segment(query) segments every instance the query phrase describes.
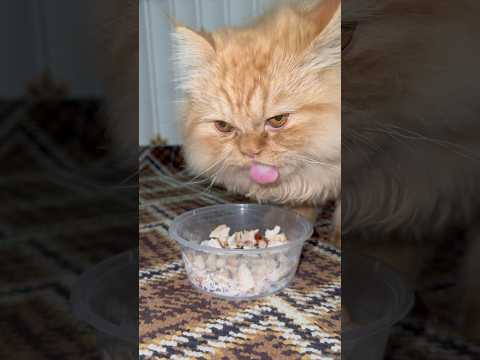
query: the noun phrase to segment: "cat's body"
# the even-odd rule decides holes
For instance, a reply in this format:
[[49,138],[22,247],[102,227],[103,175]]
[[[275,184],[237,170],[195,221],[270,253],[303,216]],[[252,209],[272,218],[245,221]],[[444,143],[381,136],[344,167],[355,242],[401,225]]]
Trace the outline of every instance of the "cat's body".
[[266,201],[296,207],[304,214],[313,214],[309,210],[331,198],[339,197],[340,190],[340,143],[340,1],[304,1],[294,6],[284,5],[249,26],[223,29],[208,34],[194,31],[179,25],[174,35],[179,84],[186,93],[186,108],[183,121],[184,147],[187,163],[194,174],[202,174],[232,191],[245,194],[259,201]]
[[[356,1],[344,0],[342,22],[356,26],[350,45],[342,53],[342,191],[344,245],[383,258],[415,281],[422,269],[425,251],[441,237],[449,236],[452,228],[471,229],[469,236],[472,246],[467,252],[465,279],[469,295],[466,300],[467,335],[480,338],[480,297],[474,294],[480,290],[480,283],[477,278],[480,237],[478,231],[480,200],[478,194],[480,183],[480,147],[478,142],[480,131],[480,92],[478,79],[473,79],[480,60],[480,50],[478,44],[477,16],[480,6],[473,1],[414,1],[396,0],[382,1],[372,0]],[[460,240],[452,237],[451,242]]]

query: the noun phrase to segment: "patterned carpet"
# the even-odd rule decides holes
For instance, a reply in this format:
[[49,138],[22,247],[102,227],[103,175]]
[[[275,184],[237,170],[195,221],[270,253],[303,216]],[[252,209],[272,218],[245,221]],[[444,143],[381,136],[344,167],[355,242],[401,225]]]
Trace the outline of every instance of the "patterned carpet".
[[[52,104],[33,104],[22,101],[0,102],[0,161],[2,165],[0,221],[0,256],[2,260],[0,299],[0,322],[1,334],[0,359],[101,359],[95,344],[94,330],[73,317],[70,306],[70,287],[84,270],[105,259],[136,246],[138,235],[136,216],[136,189],[134,189],[133,210],[127,205],[130,201],[116,189],[97,185],[101,178],[106,181],[106,173],[97,171],[104,165],[102,154],[92,147],[98,143],[87,136],[93,129],[83,132],[83,128],[89,128],[99,103],[95,101],[64,101]],[[79,132],[86,136],[74,137]]]
[[387,348],[385,359],[390,360],[430,359],[441,360],[475,360],[480,359],[480,343],[476,344],[462,336],[459,331],[462,297],[461,267],[466,248],[462,232],[458,232],[454,242],[449,238],[439,245],[425,267],[417,293],[415,306],[407,316],[393,328]]
[[212,297],[198,292],[192,288],[185,274],[178,246],[168,236],[168,227],[174,217],[187,210],[213,204],[247,202],[243,198],[230,195],[223,190],[215,187],[208,191],[201,185],[184,185],[188,179],[184,174],[179,149],[156,149],[142,153],[140,167],[140,302],[139,309],[140,331],[140,359],[340,359],[340,253],[333,247],[323,242],[329,231],[329,220],[332,208],[326,207],[316,227],[315,234],[305,246],[296,278],[289,287],[276,295],[253,301],[233,302]]

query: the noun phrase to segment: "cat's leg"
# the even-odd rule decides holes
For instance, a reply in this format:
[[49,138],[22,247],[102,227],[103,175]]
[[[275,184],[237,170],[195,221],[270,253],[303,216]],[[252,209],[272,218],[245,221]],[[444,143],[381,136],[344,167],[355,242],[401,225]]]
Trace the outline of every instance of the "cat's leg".
[[301,215],[307,219],[314,224],[316,221],[317,217],[319,213],[318,208],[311,206],[296,206],[292,208],[292,210]]
[[[339,248],[341,247],[341,204],[342,203],[338,202],[336,209],[334,213],[332,221],[334,226],[333,225],[333,230],[329,241]],[[292,209],[299,214],[303,216],[311,222],[312,222],[314,225],[319,214],[319,210],[317,207],[305,206],[299,207],[293,207]]]
[[470,229],[467,236],[468,246],[464,263],[463,274],[465,292],[464,299],[464,318],[463,333],[468,338],[480,342],[480,260],[480,223]]

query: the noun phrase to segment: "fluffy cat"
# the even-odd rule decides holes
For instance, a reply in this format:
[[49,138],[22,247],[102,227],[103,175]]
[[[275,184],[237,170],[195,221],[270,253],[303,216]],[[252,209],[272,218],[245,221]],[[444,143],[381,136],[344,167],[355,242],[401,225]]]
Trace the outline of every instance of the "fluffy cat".
[[457,1],[431,0],[418,1],[408,0],[344,0],[342,19],[343,32],[342,73],[342,162],[343,244],[382,258],[406,274],[414,283],[421,270],[424,249],[441,236],[448,236],[448,230],[453,227],[471,229],[469,237],[472,243],[466,263],[466,286],[471,289],[465,299],[466,317],[465,332],[470,336],[480,338],[480,316],[478,292],[480,288],[478,277],[479,238],[478,225],[480,170],[480,147],[478,143],[480,90],[477,81],[470,80],[480,64],[480,52],[478,40],[473,34],[478,33],[478,2],[466,0]]
[[254,23],[243,27],[220,29],[211,33],[193,30],[177,24],[174,34],[176,68],[179,84],[186,94],[186,104],[182,123],[185,154],[188,166],[193,173],[208,176],[216,183],[222,184],[229,190],[247,195],[257,200],[285,204],[312,218],[315,212],[311,210],[329,198],[338,198],[341,186],[340,58],[341,52],[340,1],[322,0],[284,3]]

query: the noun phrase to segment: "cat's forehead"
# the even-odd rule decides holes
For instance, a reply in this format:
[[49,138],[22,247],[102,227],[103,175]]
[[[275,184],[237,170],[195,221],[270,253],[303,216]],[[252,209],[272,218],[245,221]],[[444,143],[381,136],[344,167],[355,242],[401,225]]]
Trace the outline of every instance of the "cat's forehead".
[[[233,82],[219,82],[216,88],[217,96],[222,99],[218,103],[221,113],[229,117],[230,120],[241,125],[254,125],[265,117],[268,111],[268,107],[271,102],[271,87],[265,82],[252,78],[248,79],[244,78],[241,82],[231,83]],[[248,118],[249,124],[243,124]]]
[[[194,71],[195,78],[187,84],[187,90],[191,91],[195,101],[204,107],[204,113],[210,107],[217,114],[229,118],[237,116],[242,119],[249,119],[261,121],[268,117],[293,111],[313,97],[314,88],[318,94],[318,74],[320,70],[336,64],[332,50],[324,57],[312,42],[320,29],[311,21],[305,21],[293,11],[287,8],[252,27],[221,29],[200,40],[193,53],[203,55],[188,64]],[[181,52],[182,60],[192,54],[191,48],[186,47],[189,51]],[[325,47],[334,46],[329,37],[325,43]],[[307,94],[307,100],[303,101],[301,94]]]
[[270,39],[259,39],[252,36],[247,37],[239,36],[233,37],[218,51],[217,56],[218,65],[222,75],[231,77],[235,76],[246,77],[252,77],[265,76],[270,68],[274,65],[276,59],[276,55],[278,55],[280,46]]
[[216,96],[221,97],[225,106],[224,111],[228,111],[232,114],[238,114],[244,117],[246,116],[252,119],[263,118],[268,115],[269,105],[273,103],[278,93],[278,89],[282,88],[282,83],[286,78],[285,70],[282,69],[281,62],[276,57],[278,50],[268,44],[256,43],[258,44],[252,44],[242,49],[232,46],[223,51],[218,55],[217,62],[217,77],[215,80],[214,89]]

